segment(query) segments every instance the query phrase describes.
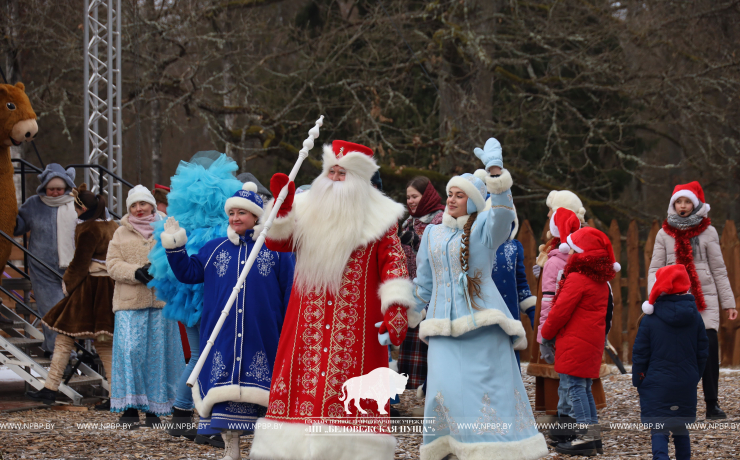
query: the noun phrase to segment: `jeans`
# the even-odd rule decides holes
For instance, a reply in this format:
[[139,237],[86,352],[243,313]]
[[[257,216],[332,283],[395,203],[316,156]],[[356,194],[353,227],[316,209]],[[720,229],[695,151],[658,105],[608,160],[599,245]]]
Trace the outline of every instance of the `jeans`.
[[559,399],[558,401],[557,410],[559,415],[567,416],[575,418],[572,405],[568,391],[567,382],[564,381],[563,377],[566,374],[559,374],[560,380],[558,390],[558,395]]
[[[653,460],[669,460],[668,450],[669,430],[658,430],[652,429],[651,433]],[[691,456],[690,439],[688,431],[682,429],[679,434],[673,431],[673,439],[675,450],[676,460],[689,460]]]
[[199,337],[199,323],[192,327],[186,327],[186,332],[191,352],[191,357],[180,379],[178,386],[177,396],[173,407],[184,410],[192,410],[194,406],[191,388],[187,386],[187,381],[191,374],[199,358],[200,352]]
[[592,379],[572,376],[565,374],[560,374],[561,386],[565,384],[570,401],[572,405],[572,415],[579,424],[598,424],[598,417],[593,396],[591,391]]

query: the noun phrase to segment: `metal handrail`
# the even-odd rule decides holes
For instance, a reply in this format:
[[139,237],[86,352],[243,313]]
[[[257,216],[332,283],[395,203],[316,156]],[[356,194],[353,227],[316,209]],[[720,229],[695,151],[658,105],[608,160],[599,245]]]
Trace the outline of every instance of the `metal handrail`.
[[65,169],[72,167],[77,168],[85,168],[98,169],[101,176],[103,171],[110,176],[117,180],[123,184],[128,186],[129,188],[133,188],[135,185],[127,181],[109,170],[102,165],[92,164],[73,164],[65,166]]
[[44,171],[31,163],[23,159],[19,158],[11,158],[11,162],[18,163],[22,165],[31,169],[31,171],[23,171],[15,170],[15,173],[34,174],[40,174]]
[[16,265],[9,261],[5,263],[9,266],[24,278],[30,280],[30,275],[16,266]]
[[60,274],[54,269],[46,263],[34,255],[24,247],[20,244],[13,238],[6,233],[0,229],[0,235],[10,241],[14,245],[23,251],[26,255],[31,257],[43,267],[54,274],[59,280],[63,279],[63,275]]

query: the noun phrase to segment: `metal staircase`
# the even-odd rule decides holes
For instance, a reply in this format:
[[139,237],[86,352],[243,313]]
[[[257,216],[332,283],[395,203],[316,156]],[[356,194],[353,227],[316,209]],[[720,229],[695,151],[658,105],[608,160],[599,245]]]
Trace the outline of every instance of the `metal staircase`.
[[[51,360],[45,357],[41,348],[44,338],[40,325],[40,317],[35,303],[31,299],[32,284],[29,275],[23,269],[8,261],[5,270],[16,272],[21,278],[5,278],[0,283],[0,291],[15,302],[14,309],[0,300],[0,318],[4,317],[7,321],[0,321],[0,328],[8,337],[0,336],[0,364],[7,367],[22,378],[29,385],[38,390],[42,389],[47,378]],[[109,382],[84,362],[102,364],[96,354],[92,352],[88,340],[85,346],[75,341],[78,358],[70,363],[73,371],[59,386],[59,391],[70,399],[74,405],[81,405],[85,396],[101,396],[102,388],[110,392]],[[28,266],[28,259],[32,258],[42,267],[61,279],[61,275],[26,249],[26,237],[23,244],[18,243],[12,236],[0,231],[0,237],[8,240],[24,254],[24,268]],[[23,200],[25,202],[25,174],[39,174],[41,170],[21,159],[11,160],[19,165],[15,172],[21,175]],[[109,172],[106,168],[95,165],[101,175],[106,174],[119,178]],[[75,167],[86,167],[86,165],[69,165]],[[131,185],[124,181],[125,185]]]

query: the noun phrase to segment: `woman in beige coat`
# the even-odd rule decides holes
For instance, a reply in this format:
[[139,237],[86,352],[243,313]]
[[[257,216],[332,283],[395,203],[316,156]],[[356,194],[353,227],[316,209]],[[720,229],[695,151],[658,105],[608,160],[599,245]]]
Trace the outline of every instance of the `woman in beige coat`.
[[697,181],[676,186],[670,201],[667,218],[657,236],[648,275],[648,296],[655,281],[655,274],[659,268],[679,263],[686,266],[691,282],[691,290],[704,323],[709,341],[709,357],[702,378],[704,394],[707,410],[706,419],[723,419],[727,417],[718,404],[719,353],[717,333],[720,321],[720,306],[727,311],[728,319],[733,321],[737,316],[736,305],[723,258],[718,234],[707,216],[710,206],[705,202],[703,190]]
[[177,323],[164,318],[162,314],[163,302],[156,300],[155,289],[146,287],[150,280],[148,255],[154,244],[152,223],[164,217],[155,210],[156,202],[146,186],[138,185],[129,191],[127,202],[128,214],[121,219],[121,225],[110,242],[107,258],[108,271],[115,284],[113,300],[116,328],[113,346],[113,365],[111,407],[111,412],[124,412],[119,422],[129,424],[133,429],[139,425],[139,409],[146,413],[145,426],[161,423],[158,416],[170,414],[176,396],[177,382],[185,364]]

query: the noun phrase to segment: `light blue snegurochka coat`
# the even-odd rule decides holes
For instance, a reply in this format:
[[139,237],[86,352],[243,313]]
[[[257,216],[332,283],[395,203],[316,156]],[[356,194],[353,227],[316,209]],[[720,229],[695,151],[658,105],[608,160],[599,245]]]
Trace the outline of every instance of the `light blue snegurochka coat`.
[[548,454],[545,438],[537,431],[514,351],[527,347],[525,331],[520,321],[514,319],[490,275],[496,256],[496,248],[507,240],[515,216],[511,192],[512,178],[505,169],[500,177],[486,177],[486,186],[491,194],[491,208],[478,214],[470,232],[469,271],[472,277],[478,274],[481,281],[481,296],[473,299],[479,310],[470,307],[458,285],[461,273],[460,257],[461,239],[469,215],[456,219],[445,212],[442,225],[430,226],[424,232],[417,257],[417,277],[415,281],[416,310],[420,312],[428,305],[427,316],[420,326],[420,338],[429,343],[424,442],[421,449],[421,460],[439,459],[450,453],[465,459],[536,459]]

